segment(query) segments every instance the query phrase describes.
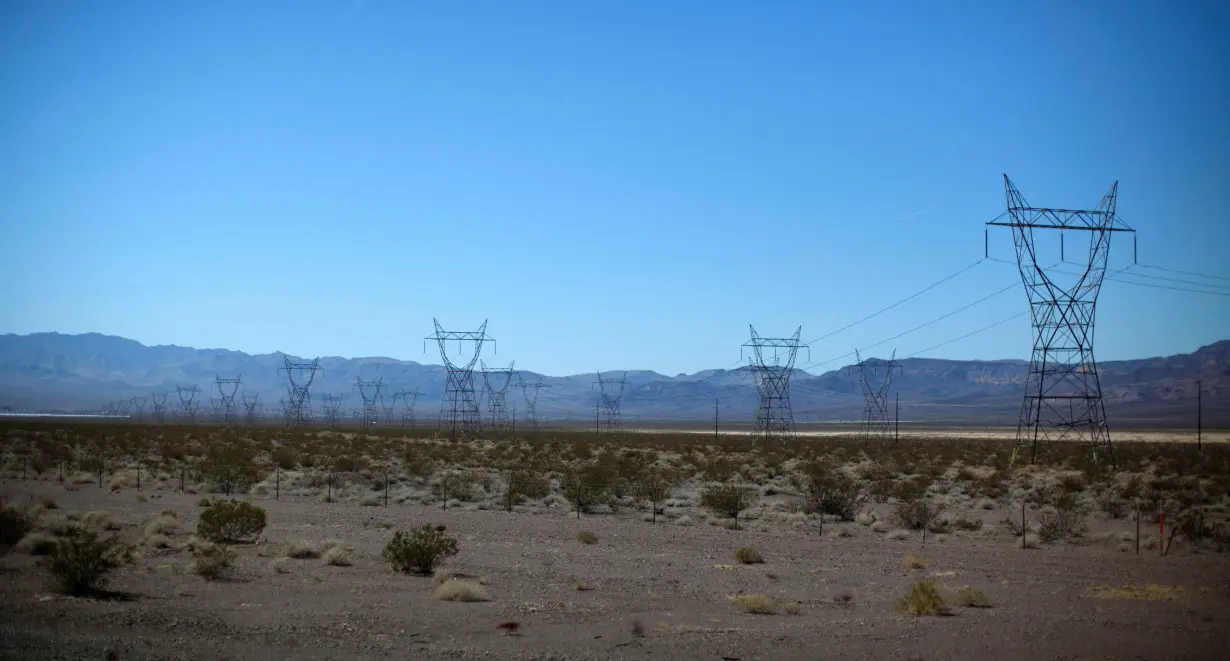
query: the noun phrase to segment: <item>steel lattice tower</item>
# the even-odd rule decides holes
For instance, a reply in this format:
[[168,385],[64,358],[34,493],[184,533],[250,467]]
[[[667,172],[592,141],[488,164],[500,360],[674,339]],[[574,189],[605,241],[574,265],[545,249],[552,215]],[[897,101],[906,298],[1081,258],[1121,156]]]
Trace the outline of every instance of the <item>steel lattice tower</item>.
[[506,402],[506,394],[511,382],[514,371],[515,361],[506,368],[488,368],[484,361],[480,361],[481,372],[487,397],[488,418],[490,427],[498,433],[510,431],[512,427]]
[[235,408],[235,396],[242,382],[242,375],[232,378],[223,378],[216,375],[215,383],[220,395],[215,414],[226,427],[234,427],[237,422],[237,416]]
[[[1114,183],[1094,210],[1073,210],[1030,207],[1008,177],[1004,174],[1008,220],[993,220],[986,225],[1008,226],[1012,230],[1018,265],[1030,306],[1034,343],[1019,420],[1014,460],[1021,449],[1028,448],[1030,464],[1036,461],[1039,442],[1081,441],[1090,444],[1094,458],[1102,447],[1113,466],[1114,459],[1093,349],[1094,325],[1096,303],[1106,270],[1112,233],[1134,231],[1115,216],[1118,182]],[[1063,231],[1089,232],[1089,253],[1083,270],[1068,287],[1056,283],[1039,262],[1034,230],[1060,229],[1061,260]]]
[[330,430],[338,430],[340,427],[340,412],[343,399],[343,395],[336,395],[325,393],[321,397],[323,413],[322,413],[327,425]]
[[527,419],[532,429],[539,429],[539,420],[536,411],[536,405],[540,392],[541,388],[550,388],[551,386],[543,383],[541,375],[534,384],[528,384],[524,381],[519,372],[518,377],[519,387],[521,388],[526,405],[526,413]]
[[759,399],[755,420],[756,435],[763,440],[786,438],[794,436],[795,430],[790,398],[789,383],[799,348],[810,348],[800,341],[801,325],[790,338],[763,338],[749,324],[751,339],[741,347],[752,350],[749,361],[755,375]]
[[311,408],[310,387],[316,373],[319,369],[319,357],[310,362],[293,363],[288,356],[284,356],[284,366],[278,369],[287,373],[288,381],[286,405],[286,423],[288,427],[297,428],[311,427],[313,421]]
[[[488,322],[483,323],[477,331],[445,331],[433,317],[435,333],[424,340],[436,340],[447,374],[445,394],[441,407],[439,423],[441,429],[448,429],[451,438],[455,439],[459,433],[476,434],[481,431],[481,420],[476,395],[473,371],[479,359],[484,343],[489,341],[494,344],[495,340],[484,333]],[[463,342],[473,342],[473,353],[465,363],[454,363],[447,356],[447,342],[451,340],[457,340],[459,354]]]
[[621,411],[621,402],[626,384],[626,372],[623,372],[619,380],[603,379],[601,372],[597,372],[597,379],[594,383],[598,388],[602,410],[601,429],[608,434],[614,434],[623,430]]
[[129,417],[131,409],[133,403],[133,399],[131,398],[126,400],[120,400],[118,403],[119,411],[122,416]]
[[165,421],[165,406],[169,392],[156,392],[151,394],[151,400],[153,408],[154,419],[157,424],[163,424]]
[[364,381],[357,377],[355,387],[359,392],[362,402],[362,407],[359,412],[359,418],[360,428],[365,431],[374,430],[380,425],[381,417],[381,399],[382,379],[378,378],[373,381]]
[[181,386],[177,386],[176,389],[180,404],[178,409],[179,413],[180,422],[187,423],[195,422],[197,407],[194,400],[199,391],[198,387],[194,385],[189,387]]
[[403,403],[403,407],[401,415],[400,422],[402,429],[415,427],[415,413],[414,411],[417,398],[423,394],[417,390],[411,391],[398,391],[395,395],[394,406],[396,406],[396,399],[400,398]]
[[245,425],[251,427],[256,425],[259,411],[259,393],[254,391],[243,391],[241,395],[244,408],[244,415]]
[[139,422],[143,419],[143,412],[147,402],[147,398],[143,397],[132,397],[130,400],[130,410],[135,410],[135,419]]
[[[860,431],[860,438],[866,440],[870,439],[893,440],[892,418],[889,412],[888,395],[891,385],[894,369],[900,370],[900,365],[895,363],[895,350],[888,361],[873,359],[864,361],[856,348],[855,353],[858,362],[850,368],[858,368],[861,388],[864,398],[864,413]],[[881,379],[881,370],[885,371]]]

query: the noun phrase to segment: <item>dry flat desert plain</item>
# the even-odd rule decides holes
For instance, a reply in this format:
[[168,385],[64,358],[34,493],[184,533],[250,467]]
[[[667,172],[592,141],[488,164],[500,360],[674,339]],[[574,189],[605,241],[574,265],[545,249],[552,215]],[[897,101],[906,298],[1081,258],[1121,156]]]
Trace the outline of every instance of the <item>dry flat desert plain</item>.
[[[1230,649],[1230,445],[1118,443],[1115,469],[1078,447],[1049,448],[1035,466],[1013,461],[1010,441],[932,438],[894,443],[847,438],[803,439],[769,445],[679,433],[593,440],[592,433],[544,432],[525,438],[455,440],[315,431],[8,423],[3,429],[4,556],[0,559],[0,659],[726,659],[1225,659]],[[398,571],[393,559],[421,559],[428,541],[443,546],[432,572]],[[386,552],[398,531],[421,544]]]

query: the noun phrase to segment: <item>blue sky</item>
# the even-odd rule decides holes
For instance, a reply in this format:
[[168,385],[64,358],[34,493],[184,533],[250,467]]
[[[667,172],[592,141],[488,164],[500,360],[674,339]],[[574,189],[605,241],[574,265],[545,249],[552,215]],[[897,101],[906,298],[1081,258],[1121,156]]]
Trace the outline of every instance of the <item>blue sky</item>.
[[[1230,7],[1223,2],[944,2],[603,2],[169,1],[4,3],[0,11],[0,279],[0,332],[104,332],[153,343],[440,362],[422,346],[436,316],[449,329],[474,329],[486,318],[499,351],[487,360],[550,374],[629,368],[673,373],[736,365],[751,323],[764,335],[821,338],[982,258],[984,224],[1006,208],[1001,173],[1007,172],[1035,206],[1092,208],[1113,181],[1120,180],[1119,214],[1139,232],[1139,262],[1223,279],[1133,266],[1134,282],[1230,293],[1230,218],[1223,199],[1230,176]],[[1107,282],[1098,309],[1097,356],[1103,360],[1185,352],[1230,335],[1230,296]],[[1018,281],[1015,265],[986,261],[897,308],[815,343],[798,363],[826,370],[849,361],[824,362],[930,321]],[[868,351],[910,355],[1027,310],[1020,287]],[[1026,316],[922,354],[956,358],[1027,358],[1032,340]],[[1011,235],[1003,228],[990,236],[991,256],[1012,261]],[[1110,268],[1132,264],[1130,240],[1115,239]]]

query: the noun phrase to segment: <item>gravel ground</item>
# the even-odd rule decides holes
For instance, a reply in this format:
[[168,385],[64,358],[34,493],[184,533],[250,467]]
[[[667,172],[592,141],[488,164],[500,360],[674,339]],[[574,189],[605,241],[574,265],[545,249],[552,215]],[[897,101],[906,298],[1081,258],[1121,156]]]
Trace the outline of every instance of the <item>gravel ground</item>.
[[[1117,540],[1021,551],[1007,533],[993,530],[958,538],[893,540],[851,523],[849,538],[822,534],[812,526],[751,532],[704,525],[653,525],[633,513],[576,518],[558,509],[537,514],[450,510],[424,506],[373,507],[292,499],[252,498],[268,510],[269,525],[258,543],[239,546],[234,577],[210,582],[189,572],[187,551],[141,549],[141,560],[116,572],[109,600],[60,597],[30,556],[13,552],[0,559],[0,659],[146,659],[257,660],[280,659],[773,659],[1226,659],[1230,643],[1230,554],[1133,554],[1116,550]],[[460,541],[461,552],[446,563],[447,568],[485,579],[492,601],[473,603],[433,601],[434,579],[395,574],[379,555],[392,530],[441,523]],[[65,512],[109,511],[124,527],[119,534],[137,543],[143,523],[165,508],[177,511],[183,532],[172,537],[177,546],[195,529],[199,497],[163,491],[143,503],[131,488],[112,494],[88,485],[70,493],[57,483],[11,482],[0,483],[0,494],[18,499],[53,497]],[[984,589],[992,608],[953,608],[950,616],[913,618],[898,612],[895,601],[920,579],[930,577],[945,591],[968,585]],[[317,560],[278,560],[289,541],[342,539],[352,550],[353,566],[328,566]],[[1094,588],[1152,583],[1183,588],[1175,600],[1143,600],[1101,596]],[[776,615],[744,614],[730,596],[764,594],[779,604]],[[736,565],[731,553],[740,546],[752,546],[764,554],[764,565]],[[919,556],[926,568],[909,570],[901,562],[907,551]],[[585,546],[575,538],[582,529],[597,533],[598,543]],[[518,622],[516,636],[498,628],[504,622]],[[842,592],[852,596],[847,605],[836,603]]]

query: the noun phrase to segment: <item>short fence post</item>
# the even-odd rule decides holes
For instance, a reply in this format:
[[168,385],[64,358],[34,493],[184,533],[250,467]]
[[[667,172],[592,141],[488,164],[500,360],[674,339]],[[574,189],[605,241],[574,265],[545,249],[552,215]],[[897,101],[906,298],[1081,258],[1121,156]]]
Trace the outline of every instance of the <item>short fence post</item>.
[[1135,553],[1139,556],[1140,550],[1140,509],[1139,504],[1137,504],[1135,514],[1136,531],[1135,538]]
[[136,465],[136,490],[140,492],[141,486],[141,463],[138,461]]
[[327,478],[327,501],[332,503],[332,495],[331,497],[333,472],[330,471]]
[[59,463],[59,482],[64,483],[64,461],[62,458]]
[[386,470],[384,473],[384,507],[388,507],[389,481],[389,476]]
[[181,466],[181,481],[180,490],[181,494],[185,492],[185,487],[186,467]]
[[275,467],[275,500],[280,500],[280,464]]

